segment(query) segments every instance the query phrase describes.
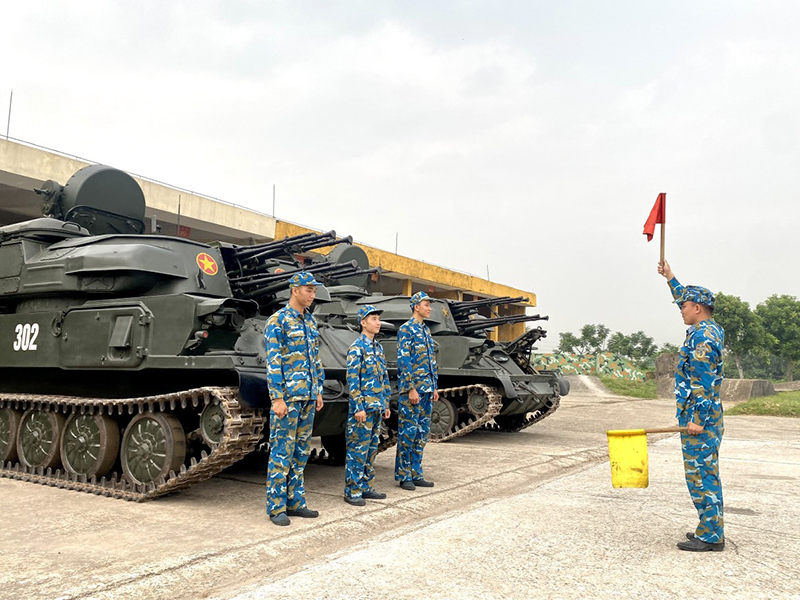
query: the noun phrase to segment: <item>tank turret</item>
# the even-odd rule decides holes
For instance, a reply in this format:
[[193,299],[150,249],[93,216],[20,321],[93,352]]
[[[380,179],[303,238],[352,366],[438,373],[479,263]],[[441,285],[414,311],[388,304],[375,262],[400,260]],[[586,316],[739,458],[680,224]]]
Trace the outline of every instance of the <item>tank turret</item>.
[[43,212],[45,216],[80,225],[93,235],[116,233],[127,233],[136,234],[144,232],[145,202],[144,194],[138,184],[128,173],[103,165],[93,165],[82,169],[75,173],[63,187],[53,180],[46,181],[43,186],[35,191],[43,197]]

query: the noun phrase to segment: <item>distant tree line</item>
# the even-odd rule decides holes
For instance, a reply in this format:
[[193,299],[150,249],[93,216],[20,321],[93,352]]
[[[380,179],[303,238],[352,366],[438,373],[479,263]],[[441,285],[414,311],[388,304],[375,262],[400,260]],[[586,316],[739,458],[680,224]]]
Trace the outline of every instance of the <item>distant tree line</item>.
[[[794,362],[800,360],[800,301],[795,297],[787,295],[773,295],[753,309],[738,297],[720,292],[716,296],[714,319],[725,329],[725,375],[729,377],[779,379],[792,380]],[[620,332],[611,333],[610,329],[602,324],[585,324],[577,335],[569,332],[560,334],[558,351],[563,353],[590,354],[609,352],[625,357],[642,370],[653,370],[655,357],[663,352],[678,352],[678,346],[667,343],[659,348],[651,337],[640,331],[626,335]]]
[[630,360],[640,370],[648,371],[654,369],[654,360],[657,355],[663,352],[678,352],[677,346],[668,343],[660,348],[655,343],[653,338],[640,331],[626,335],[621,332],[616,332],[612,334],[609,328],[602,324],[586,324],[581,328],[579,336],[569,332],[560,334],[559,344],[557,350],[563,353],[588,354],[595,354],[603,352],[610,352]]

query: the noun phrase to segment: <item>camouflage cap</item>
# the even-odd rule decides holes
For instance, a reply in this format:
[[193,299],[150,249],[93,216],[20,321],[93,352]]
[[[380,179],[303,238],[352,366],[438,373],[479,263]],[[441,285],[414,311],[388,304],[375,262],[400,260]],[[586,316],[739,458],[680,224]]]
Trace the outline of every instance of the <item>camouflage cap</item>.
[[410,305],[412,309],[424,300],[431,300],[427,293],[421,291],[416,293],[411,297],[410,301]]
[[690,285],[685,287],[681,296],[681,297],[673,302],[681,305],[685,302],[693,302],[697,304],[705,305],[714,308],[715,302],[714,294],[708,289],[701,286]]
[[375,313],[379,315],[382,314],[383,310],[378,310],[375,306],[371,305],[364,305],[358,310],[357,315],[358,320],[360,321],[364,319],[371,314]]
[[289,279],[289,287],[295,287],[313,285],[317,286],[321,285],[314,277],[311,273],[303,271],[296,274]]

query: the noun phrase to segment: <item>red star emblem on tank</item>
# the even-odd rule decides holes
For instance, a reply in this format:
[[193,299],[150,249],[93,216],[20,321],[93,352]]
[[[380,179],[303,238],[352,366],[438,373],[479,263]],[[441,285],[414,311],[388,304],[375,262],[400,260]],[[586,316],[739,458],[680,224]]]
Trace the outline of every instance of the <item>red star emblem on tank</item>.
[[216,261],[209,254],[205,253],[201,253],[197,255],[196,260],[198,266],[205,274],[212,275],[216,275],[218,271],[218,266]]

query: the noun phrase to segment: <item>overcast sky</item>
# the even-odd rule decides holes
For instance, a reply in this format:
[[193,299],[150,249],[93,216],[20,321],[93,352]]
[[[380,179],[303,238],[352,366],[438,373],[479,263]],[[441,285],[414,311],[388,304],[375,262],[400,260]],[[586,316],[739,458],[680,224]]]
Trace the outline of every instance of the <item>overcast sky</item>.
[[659,343],[681,343],[685,330],[663,279],[657,276],[658,238],[647,244],[641,230],[659,191],[667,193],[667,255],[680,281],[735,295],[755,305],[774,293],[800,296],[800,235],[800,4],[796,1],[640,1],[320,1],[128,2],[5,2],[0,47],[0,105],[4,126],[12,88],[11,136],[265,212],[271,213],[273,183],[277,188],[277,217],[392,250],[399,232],[399,253],[484,277],[538,294],[538,312],[551,315],[540,351],[554,349],[560,332],[577,331],[584,323],[602,323],[626,334],[642,329]]

